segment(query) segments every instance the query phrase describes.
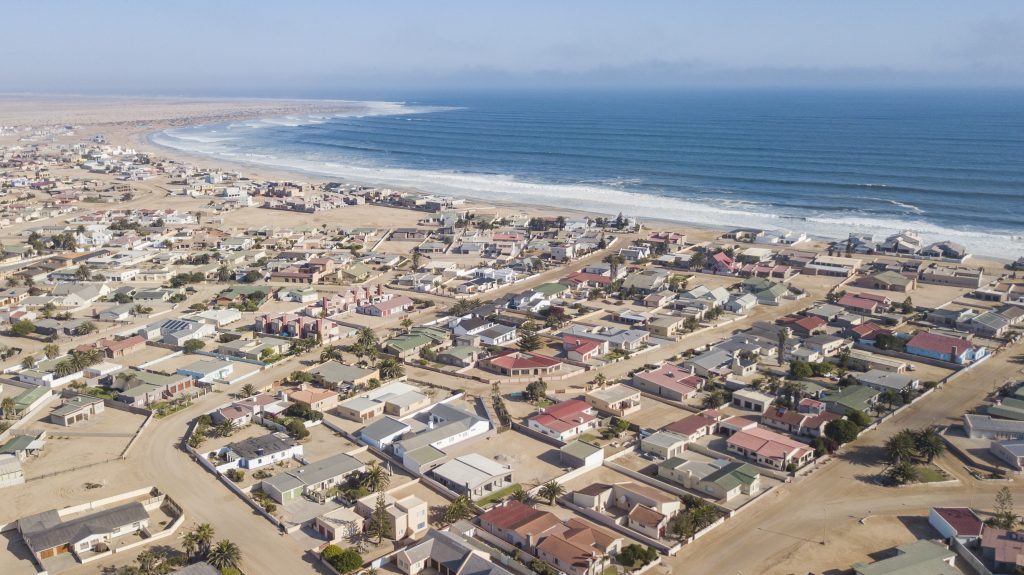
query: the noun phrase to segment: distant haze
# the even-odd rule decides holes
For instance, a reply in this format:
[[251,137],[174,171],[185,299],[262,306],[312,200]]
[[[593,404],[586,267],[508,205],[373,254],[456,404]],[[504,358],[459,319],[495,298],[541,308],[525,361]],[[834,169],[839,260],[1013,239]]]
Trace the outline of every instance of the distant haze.
[[386,1],[373,2],[221,0],[115,1],[40,1],[4,2],[3,58],[0,62],[0,92],[241,96],[327,96],[346,97],[436,89],[528,89],[728,87],[1024,87],[1024,3],[1018,0],[954,1],[644,1]]

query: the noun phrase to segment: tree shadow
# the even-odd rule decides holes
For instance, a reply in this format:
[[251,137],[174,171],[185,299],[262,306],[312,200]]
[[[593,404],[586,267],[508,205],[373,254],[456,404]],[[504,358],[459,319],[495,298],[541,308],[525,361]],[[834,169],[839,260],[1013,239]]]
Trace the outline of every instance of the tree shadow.
[[867,445],[847,445],[836,457],[842,460],[863,467],[875,467],[886,460],[886,452],[883,446]]

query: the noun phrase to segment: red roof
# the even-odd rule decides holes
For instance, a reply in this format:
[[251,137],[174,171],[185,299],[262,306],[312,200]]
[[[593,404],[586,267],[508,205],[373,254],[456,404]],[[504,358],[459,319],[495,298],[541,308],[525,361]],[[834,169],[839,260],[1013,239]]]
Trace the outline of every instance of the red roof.
[[566,280],[573,283],[595,283],[605,285],[611,284],[612,279],[608,276],[596,274],[580,272],[574,272],[565,277]]
[[800,327],[806,331],[809,332],[827,325],[827,322],[822,318],[815,316],[808,316],[791,323]]
[[907,348],[912,347],[927,350],[939,354],[949,354],[955,346],[958,356],[962,354],[973,347],[970,341],[965,339],[927,332],[920,332],[907,342]]
[[881,303],[850,294],[846,294],[838,301],[838,305],[849,308],[874,311]]
[[146,340],[142,335],[135,335],[121,340],[115,340],[103,339],[98,342],[98,345],[103,348],[113,351],[117,351],[130,348],[139,345],[144,345]]
[[864,339],[879,333],[888,333],[888,330],[872,322],[869,322],[864,324],[852,327],[851,331],[856,334],[859,338]]
[[529,418],[537,424],[560,433],[574,429],[579,426],[594,420],[596,417],[588,412],[592,409],[590,405],[579,399],[565,401],[549,407],[543,412]]
[[731,266],[733,264],[733,260],[727,255],[723,252],[719,252],[711,256],[713,260],[720,263]]
[[686,436],[692,435],[703,428],[715,426],[717,420],[701,415],[692,415],[663,427],[664,430],[674,432]]
[[937,507],[932,509],[956,531],[956,536],[961,537],[966,536],[975,537],[980,536],[983,528],[983,524],[979,517],[969,508],[941,508]]

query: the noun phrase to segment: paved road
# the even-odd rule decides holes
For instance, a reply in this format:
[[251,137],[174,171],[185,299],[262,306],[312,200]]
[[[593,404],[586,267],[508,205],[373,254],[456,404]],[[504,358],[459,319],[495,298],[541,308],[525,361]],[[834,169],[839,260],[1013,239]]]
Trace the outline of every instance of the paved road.
[[[667,566],[684,573],[771,573],[782,559],[800,558],[801,549],[807,553],[821,553],[805,546],[819,546],[822,539],[828,544],[828,533],[868,515],[925,515],[931,506],[974,506],[981,509],[991,509],[994,495],[1006,482],[977,481],[965,474],[955,458],[947,454],[940,463],[960,479],[958,483],[887,488],[874,484],[873,480],[882,469],[878,463],[884,441],[900,429],[958,423],[960,414],[978,404],[993,388],[1021,369],[1018,357],[1024,350],[1024,344],[1002,352],[925,397],[843,449],[839,457],[803,479],[782,487],[779,494],[772,494],[694,543],[686,546],[680,554],[667,560]],[[1019,480],[1009,484],[1018,501],[1024,501],[1024,488]]]

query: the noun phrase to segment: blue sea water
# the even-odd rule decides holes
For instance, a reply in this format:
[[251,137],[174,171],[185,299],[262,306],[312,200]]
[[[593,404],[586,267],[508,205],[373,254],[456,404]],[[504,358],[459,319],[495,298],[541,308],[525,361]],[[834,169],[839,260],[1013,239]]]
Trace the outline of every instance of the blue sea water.
[[444,95],[399,104],[369,103],[349,114],[326,117],[291,117],[170,129],[152,136],[157,144],[227,159],[315,173],[356,181],[504,201],[534,203],[723,227],[785,228],[823,237],[842,237],[851,232],[882,235],[904,229],[916,229],[929,240],[954,239],[985,255],[1019,256],[1024,249],[1024,93],[1005,91],[977,92],[931,91],[701,91],[697,92]]

